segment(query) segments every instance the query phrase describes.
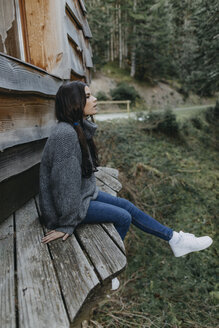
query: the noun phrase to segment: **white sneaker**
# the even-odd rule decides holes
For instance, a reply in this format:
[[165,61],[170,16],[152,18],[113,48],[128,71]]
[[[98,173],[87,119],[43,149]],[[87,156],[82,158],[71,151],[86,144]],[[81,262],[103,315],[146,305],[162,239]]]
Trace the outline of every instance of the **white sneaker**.
[[119,278],[113,278],[112,281],[112,286],[111,290],[117,290],[119,288],[120,284],[119,280],[117,279]]
[[181,231],[177,234],[175,231],[173,236],[169,242],[171,248],[176,258],[177,257],[178,257],[188,254],[188,253],[202,250],[208,247],[212,244],[213,241],[211,237],[207,236],[199,237],[195,237],[193,234],[187,233]]

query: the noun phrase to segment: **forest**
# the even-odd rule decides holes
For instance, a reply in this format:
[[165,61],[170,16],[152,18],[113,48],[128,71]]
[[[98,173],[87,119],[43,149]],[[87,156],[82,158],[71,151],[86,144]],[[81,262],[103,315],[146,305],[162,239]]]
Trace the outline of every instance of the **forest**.
[[93,36],[92,45],[95,69],[99,70],[103,65],[109,62],[116,62],[120,68],[127,69],[132,77],[138,80],[153,83],[160,79],[178,81],[180,85],[180,92],[186,96],[190,91],[202,96],[212,96],[218,91],[219,83],[219,2],[215,0],[184,0],[180,1],[170,0],[128,0],[124,1],[118,0],[86,0],[89,22]]

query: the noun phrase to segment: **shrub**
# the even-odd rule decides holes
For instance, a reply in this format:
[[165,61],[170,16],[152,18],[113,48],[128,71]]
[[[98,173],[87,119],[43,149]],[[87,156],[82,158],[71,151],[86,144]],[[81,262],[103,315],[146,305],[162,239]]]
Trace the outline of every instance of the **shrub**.
[[178,123],[176,119],[176,116],[171,109],[166,109],[168,110],[165,110],[163,115],[163,119],[158,125],[158,130],[159,130],[167,135],[171,136],[175,136],[177,135],[179,131],[179,127]]
[[130,100],[133,105],[137,99],[140,99],[140,97],[138,93],[133,86],[131,86],[128,84],[124,82],[117,84],[117,87],[113,89],[110,90],[110,93],[113,100]]
[[99,91],[96,95],[97,100],[100,101],[105,101],[109,99],[105,92],[103,91]]
[[195,128],[200,129],[204,126],[203,125],[200,117],[192,117],[191,120],[192,123]]
[[215,107],[211,107],[207,110],[205,115],[206,121],[210,123],[214,123],[219,120],[219,101],[216,101],[216,103]]
[[171,109],[167,109],[163,112],[155,112],[143,114],[137,118],[140,120],[144,122],[145,124],[145,130],[149,130],[158,132],[159,131],[169,136],[177,136],[179,132],[179,125],[176,119],[176,115],[173,113]]

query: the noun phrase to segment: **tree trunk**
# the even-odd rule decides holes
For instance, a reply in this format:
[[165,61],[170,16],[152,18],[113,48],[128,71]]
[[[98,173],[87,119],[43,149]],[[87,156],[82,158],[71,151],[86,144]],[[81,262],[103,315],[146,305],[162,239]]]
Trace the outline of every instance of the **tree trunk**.
[[123,57],[122,50],[122,34],[121,19],[121,6],[119,2],[118,9],[118,19],[119,35],[119,66],[121,69],[123,65],[121,64],[123,64],[122,61]]
[[[131,69],[130,76],[133,77],[135,76],[136,68],[136,46],[135,39],[136,29],[136,25],[134,22],[133,31],[132,47],[131,54]],[[136,12],[137,0],[134,0],[133,7],[133,12]]]

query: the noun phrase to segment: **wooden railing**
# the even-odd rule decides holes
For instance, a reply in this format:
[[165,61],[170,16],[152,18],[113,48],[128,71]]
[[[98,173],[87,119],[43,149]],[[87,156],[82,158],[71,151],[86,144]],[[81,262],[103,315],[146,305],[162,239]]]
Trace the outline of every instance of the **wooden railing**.
[[130,113],[130,105],[131,101],[129,100],[121,100],[119,101],[98,101],[97,104],[103,105],[107,104],[105,105],[112,104],[125,104],[127,105],[126,110],[129,115]]

